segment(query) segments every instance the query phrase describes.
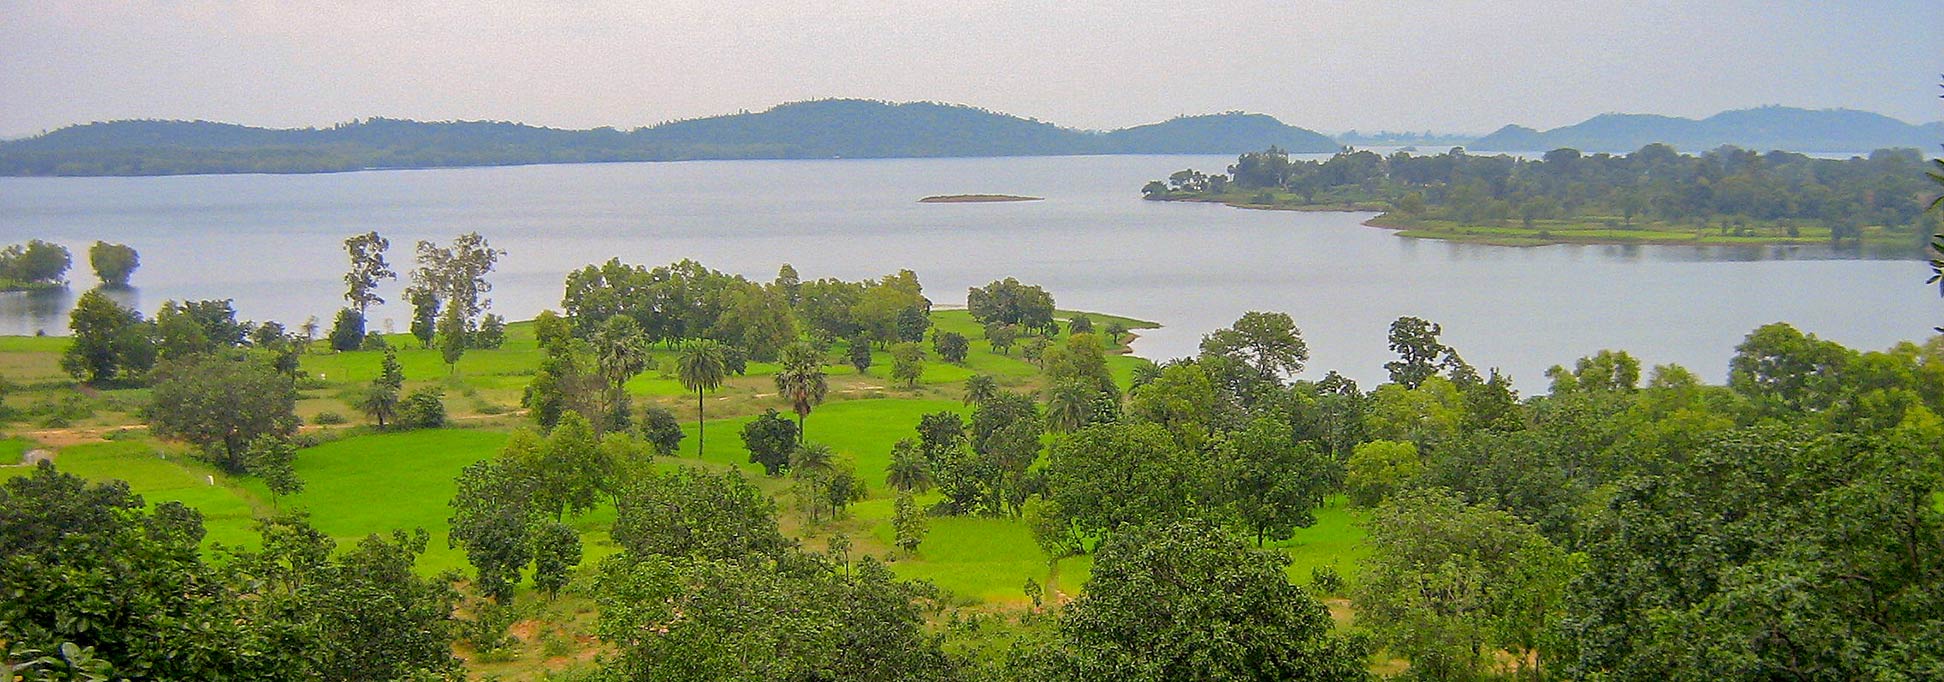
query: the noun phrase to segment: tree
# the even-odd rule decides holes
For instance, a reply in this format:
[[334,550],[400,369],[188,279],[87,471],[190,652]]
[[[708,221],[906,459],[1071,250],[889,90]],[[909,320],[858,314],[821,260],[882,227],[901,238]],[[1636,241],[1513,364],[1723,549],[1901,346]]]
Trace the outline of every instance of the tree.
[[903,381],[911,388],[915,388],[916,383],[923,374],[925,355],[923,350],[917,343],[905,342],[897,344],[892,347],[893,363],[892,378],[897,381]]
[[1542,675],[1541,642],[1552,638],[1572,569],[1568,557],[1531,527],[1504,511],[1465,504],[1444,490],[1431,489],[1403,494],[1380,507],[1369,525],[1371,552],[1354,595],[1358,622],[1371,628],[1386,649],[1410,660],[1413,671],[1429,679],[1475,679],[1503,665],[1512,669],[1495,672]]
[[155,350],[152,338],[152,328],[138,312],[121,306],[96,289],[80,295],[70,316],[71,341],[61,360],[61,367],[76,379],[95,385],[138,378],[148,371],[155,361]]
[[[436,293],[426,289],[408,289],[406,293],[409,301],[413,307],[413,315],[409,330],[423,348],[430,348],[436,336],[438,322],[440,318],[441,302]],[[360,316],[360,329],[362,329],[362,320]]]
[[1084,314],[1077,313],[1068,320],[1068,331],[1070,335],[1092,333],[1094,330],[1094,325],[1091,318]]
[[934,334],[933,341],[934,349],[942,360],[954,364],[963,364],[969,351],[969,343],[963,335],[956,332],[939,332]]
[[1279,383],[1282,378],[1300,373],[1309,357],[1309,351],[1293,321],[1287,314],[1251,311],[1246,313],[1229,328],[1218,330],[1205,336],[1201,342],[1201,353],[1229,357],[1245,362],[1255,369],[1261,380]]
[[1098,394],[1090,384],[1081,381],[1068,380],[1055,383],[1047,389],[1046,424],[1049,430],[1056,433],[1068,433],[1086,426],[1091,420],[1095,398]]
[[1288,423],[1260,417],[1222,442],[1219,460],[1221,497],[1230,514],[1262,546],[1266,539],[1282,540],[1291,537],[1296,529],[1313,526],[1315,509],[1322,505],[1324,493],[1329,489],[1331,476],[1322,455],[1309,443],[1297,444]]
[[421,241],[416,244],[417,267],[412,274],[413,283],[411,289],[428,295],[451,314],[456,314],[465,331],[476,329],[476,320],[492,303],[482,296],[491,290],[491,284],[484,279],[492,270],[504,251],[491,248],[485,239],[474,231],[457,236],[450,247],[441,247],[427,241]]
[[1053,444],[1046,465],[1047,499],[1055,505],[1066,525],[1084,534],[1110,533],[1130,524],[1161,523],[1193,514],[1197,500],[1206,498],[1199,468],[1163,429],[1153,424],[1111,424],[1086,427]]
[[1098,391],[1118,395],[1118,390],[1107,367],[1105,349],[1098,338],[1091,333],[1068,336],[1057,345],[1045,349],[1041,356],[1045,373],[1050,381],[1076,380],[1088,383]]
[[90,247],[89,254],[91,266],[104,287],[117,288],[127,288],[131,275],[140,265],[139,255],[134,249],[126,245],[97,241]]
[[976,406],[992,400],[999,392],[996,380],[989,374],[976,374],[967,378],[962,403],[969,406]]
[[350,308],[345,308],[338,311],[329,334],[330,345],[334,351],[352,351],[360,348],[365,338],[365,319],[362,313]]
[[470,341],[472,347],[482,349],[498,349],[504,344],[506,324],[505,318],[499,315],[488,313],[482,317],[477,331],[472,334]]
[[377,422],[379,429],[385,428],[387,419],[396,416],[401,400],[401,392],[404,378],[394,350],[387,348],[381,363],[380,374],[373,380],[359,406],[363,412]]
[[1370,646],[1361,638],[1338,635],[1323,604],[1287,579],[1282,554],[1253,551],[1207,523],[1192,521],[1129,529],[1103,540],[1084,593],[1062,611],[1056,645],[1024,657],[1019,663],[1029,679],[1202,680],[1365,680]]
[[886,473],[886,485],[901,492],[924,492],[930,490],[932,483],[929,469],[923,450],[918,443],[906,437],[894,444]]
[[569,526],[557,520],[540,522],[530,533],[533,549],[534,572],[533,579],[536,588],[546,591],[550,601],[555,598],[559,590],[570,581],[572,569],[582,561],[582,546],[579,533]]
[[1351,502],[1361,506],[1374,506],[1413,481],[1424,466],[1415,443],[1375,440],[1356,445],[1347,463],[1346,486]]
[[386,261],[384,255],[390,243],[376,232],[372,232],[347,238],[344,243],[350,262],[350,267],[344,278],[347,288],[344,298],[363,318],[371,305],[385,303],[384,299],[376,294],[376,289],[382,280],[395,280],[397,276]]
[[443,400],[443,391],[435,386],[426,386],[412,392],[401,401],[397,417],[397,426],[406,429],[419,429],[438,428],[446,424],[448,417]]
[[534,557],[530,533],[539,514],[532,504],[535,480],[522,475],[517,461],[523,454],[543,447],[536,436],[522,430],[516,432],[497,460],[478,461],[464,468],[456,481],[456,491],[449,504],[451,508],[449,544],[463,548],[475,571],[475,587],[482,594],[501,604],[509,603],[523,567]]
[[1786,323],[1772,323],[1753,330],[1736,349],[1736,354],[1730,361],[1729,387],[1750,398],[1771,414],[1781,412],[1816,412],[1830,407],[1842,391],[1843,373],[1855,354],[1837,343],[1819,339],[1812,334],[1805,335]]
[[522,474],[537,481],[532,503],[537,512],[551,514],[557,521],[570,514],[578,516],[598,505],[602,491],[610,490],[617,464],[605,456],[588,419],[574,411],[564,415],[547,437],[537,456],[526,460]]
[[776,476],[789,464],[790,454],[800,441],[798,427],[778,414],[773,408],[744,425],[741,435],[749,454],[748,462],[762,465],[766,475]]
[[856,477],[853,466],[847,461],[839,460],[829,446],[816,443],[799,444],[791,453],[789,465],[792,478],[796,479],[796,491],[799,501],[814,522],[823,518],[826,511],[831,519],[839,518],[850,503],[863,499],[865,491],[861,480]]
[[70,254],[64,246],[36,239],[28,241],[25,245],[10,245],[0,251],[0,288],[12,287],[23,284],[48,286],[65,284],[64,276],[71,263]]
[[247,356],[224,354],[206,354],[165,363],[158,370],[147,413],[152,431],[159,437],[178,439],[197,445],[211,462],[231,475],[249,472],[248,445],[262,436],[288,437],[295,434],[299,422],[294,412],[296,389],[289,376]]
[[735,472],[711,473],[684,466],[669,472],[646,475],[628,488],[618,500],[612,538],[625,550],[630,561],[640,562],[656,556],[681,559],[757,562],[778,557],[791,543],[777,530],[774,501]]
[[260,436],[249,444],[247,468],[264,480],[273,497],[273,506],[281,496],[300,493],[304,486],[302,479],[297,476],[294,469],[297,448],[289,439],[278,436]]
[[995,323],[984,326],[984,336],[994,351],[1009,355],[1009,351],[1019,337],[1019,329],[1016,325]]
[[705,436],[703,391],[714,390],[722,385],[725,376],[722,346],[711,339],[699,339],[686,343],[677,359],[677,369],[678,379],[685,389],[696,392],[698,411],[698,456],[702,454]]
[[659,406],[651,405],[645,407],[638,427],[643,440],[650,444],[658,455],[669,456],[675,453],[679,447],[680,441],[685,437],[675,413]]
[[449,373],[456,372],[456,365],[463,355],[468,345],[468,333],[459,306],[447,307],[446,312],[440,317],[437,330],[441,358],[448,366]]
[[895,543],[909,555],[914,555],[928,531],[928,524],[923,510],[919,508],[908,491],[901,491],[895,498],[893,524]]
[[861,336],[851,338],[847,343],[847,360],[860,375],[866,375],[873,362],[871,348],[867,339]]
[[1001,281],[995,281],[982,288],[968,289],[968,309],[974,319],[984,325],[998,324],[1016,325],[1024,329],[1050,331],[1056,329],[1053,315],[1055,308],[1053,298],[1039,286],[1022,284],[1012,277]]
[[1415,317],[1401,317],[1391,325],[1389,335],[1389,348],[1400,355],[1400,359],[1386,364],[1392,382],[1400,384],[1407,388],[1415,388],[1430,377],[1437,374],[1439,359],[1451,355],[1450,349],[1439,342],[1438,337],[1442,331],[1440,326]]
[[602,323],[592,339],[600,374],[604,385],[604,408],[595,416],[601,431],[626,427],[629,410],[625,383],[646,369],[649,359],[647,344],[638,324],[628,316],[613,316]]
[[774,381],[779,393],[790,402],[798,419],[797,434],[800,443],[804,437],[804,419],[826,396],[828,388],[825,374],[822,368],[822,354],[816,347],[804,342],[799,342],[790,346],[784,351],[778,372],[774,376]]

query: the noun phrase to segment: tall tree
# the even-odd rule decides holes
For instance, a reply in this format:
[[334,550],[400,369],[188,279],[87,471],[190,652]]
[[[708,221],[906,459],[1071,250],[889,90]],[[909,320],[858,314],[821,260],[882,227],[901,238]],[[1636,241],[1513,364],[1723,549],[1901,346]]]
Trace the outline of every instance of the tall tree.
[[1087,425],[1091,419],[1096,398],[1099,394],[1090,383],[1074,380],[1066,380],[1055,383],[1047,389],[1046,416],[1046,427],[1054,433],[1070,433]]
[[1228,356],[1245,362],[1255,369],[1261,380],[1278,382],[1284,377],[1300,373],[1309,357],[1309,351],[1293,321],[1288,314],[1251,311],[1246,313],[1230,327],[1212,332],[1203,338],[1200,350],[1205,354]]
[[592,339],[600,372],[605,388],[605,407],[595,422],[604,431],[610,428],[623,428],[627,425],[628,409],[626,382],[646,369],[649,359],[647,343],[638,324],[631,318],[624,316],[614,316],[603,323]]
[[722,346],[712,339],[697,339],[686,343],[677,359],[677,371],[678,379],[685,389],[694,391],[697,397],[698,415],[698,457],[702,453],[705,440],[705,407],[703,399],[704,391],[714,390],[722,385],[726,374]]
[[475,329],[480,316],[492,302],[482,296],[493,288],[486,278],[505,252],[491,247],[485,238],[473,231],[456,237],[450,247],[442,247],[427,241],[419,241],[416,246],[417,267],[412,274],[413,283],[411,289],[419,295],[428,295],[449,311],[454,309],[468,332]]
[[799,342],[786,348],[781,359],[781,366],[774,376],[774,382],[780,394],[790,401],[798,419],[798,439],[801,443],[805,435],[804,422],[806,416],[825,399],[828,389],[826,376],[822,368],[823,357],[821,352],[808,342]]
[[383,280],[395,280],[397,276],[385,259],[385,252],[389,249],[390,242],[374,231],[348,238],[343,242],[351,264],[344,278],[347,288],[344,298],[362,317],[366,316],[371,305],[385,303],[384,299],[375,292],[378,286]]
[[923,376],[925,353],[917,343],[905,342],[894,345],[891,350],[894,359],[892,374],[894,380],[906,382],[908,387],[915,387],[917,380]]

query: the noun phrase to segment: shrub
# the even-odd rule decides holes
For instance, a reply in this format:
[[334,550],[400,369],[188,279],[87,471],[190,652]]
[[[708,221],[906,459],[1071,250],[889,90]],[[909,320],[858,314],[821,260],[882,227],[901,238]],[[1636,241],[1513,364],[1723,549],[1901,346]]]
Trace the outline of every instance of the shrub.
[[313,417],[312,422],[318,425],[334,425],[345,424],[347,421],[344,416],[335,412],[325,411],[319,413]]
[[1316,592],[1320,594],[1339,594],[1344,587],[1344,580],[1334,566],[1328,565],[1320,565],[1311,569],[1311,583]]
[[397,424],[403,429],[425,428],[436,428],[446,425],[447,415],[443,399],[443,391],[430,387],[417,390],[410,394],[401,402],[397,416]]

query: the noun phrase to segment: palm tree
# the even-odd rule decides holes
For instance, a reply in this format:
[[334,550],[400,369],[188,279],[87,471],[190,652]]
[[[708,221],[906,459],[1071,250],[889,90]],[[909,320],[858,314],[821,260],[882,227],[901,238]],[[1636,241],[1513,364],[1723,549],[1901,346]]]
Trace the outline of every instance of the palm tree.
[[977,374],[968,378],[965,384],[965,392],[962,402],[967,405],[980,405],[990,400],[998,394],[998,387],[995,380],[991,375]]
[[1096,393],[1091,385],[1081,381],[1068,380],[1057,383],[1048,389],[1046,413],[1046,423],[1050,431],[1058,433],[1070,433],[1084,427],[1090,420]]
[[823,401],[827,393],[827,380],[823,370],[821,353],[807,343],[800,342],[785,349],[781,361],[781,368],[774,377],[775,384],[780,394],[789,399],[798,418],[798,432],[799,442],[804,442],[804,419],[816,405]]
[[721,344],[711,339],[699,339],[685,344],[678,358],[678,379],[685,388],[696,392],[698,403],[698,458],[701,454],[704,442],[704,414],[703,391],[718,389],[722,384],[726,373],[724,355]]
[[[649,358],[646,340],[634,319],[623,315],[616,315],[608,319],[593,335],[598,367],[606,388],[606,408],[602,415],[612,414],[622,404],[625,397],[625,382],[646,369]],[[604,418],[601,426],[606,426]]]

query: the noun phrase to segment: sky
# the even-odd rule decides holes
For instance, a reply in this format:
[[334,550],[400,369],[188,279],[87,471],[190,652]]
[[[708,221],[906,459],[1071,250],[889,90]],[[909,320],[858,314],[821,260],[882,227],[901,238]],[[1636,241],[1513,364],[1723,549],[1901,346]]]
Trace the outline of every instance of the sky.
[[1550,129],[1609,111],[1703,117],[1722,110],[1767,105],[1870,110],[1912,122],[1944,120],[1944,0],[1827,2],[1714,0],[1701,2],[1427,1],[971,1],[692,0],[442,3],[407,0],[98,2],[94,0],[0,0],[0,137],[17,137],[76,123],[131,118],[198,119],[277,127],[321,126],[373,116],[437,120],[507,120],[558,127],[634,127],[819,98],[848,97],[966,104],[1079,128],[1112,129],[1185,115],[1237,110],[1271,114],[1291,124],[1326,132],[1394,130],[1484,133],[1510,123]]

